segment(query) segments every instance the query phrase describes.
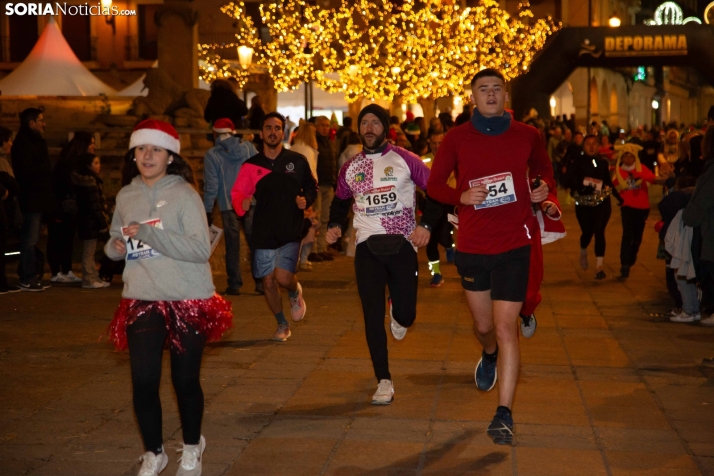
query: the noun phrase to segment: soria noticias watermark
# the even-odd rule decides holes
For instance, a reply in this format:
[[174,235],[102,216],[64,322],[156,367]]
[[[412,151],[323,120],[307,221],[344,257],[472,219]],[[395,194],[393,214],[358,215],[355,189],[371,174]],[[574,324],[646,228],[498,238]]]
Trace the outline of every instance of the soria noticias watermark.
[[124,10],[120,9],[116,6],[97,4],[87,4],[80,5],[55,2],[56,3],[7,3],[5,6],[5,15],[33,15],[37,16],[42,15],[56,15],[85,16],[132,16],[136,15],[136,10]]

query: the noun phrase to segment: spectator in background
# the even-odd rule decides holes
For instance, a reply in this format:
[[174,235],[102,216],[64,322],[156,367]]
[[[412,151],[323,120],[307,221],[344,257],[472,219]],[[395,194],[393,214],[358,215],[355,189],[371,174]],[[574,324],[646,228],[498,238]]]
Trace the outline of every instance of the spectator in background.
[[425,139],[428,137],[428,129],[424,117],[415,117],[414,123],[419,127],[420,131],[420,138]]
[[[686,226],[701,227],[701,261],[698,267],[697,276],[704,290],[711,290],[714,282],[714,126],[707,129],[704,141],[704,156],[706,160],[702,174],[697,181],[695,189],[689,202],[683,212],[682,219]],[[701,320],[701,324],[707,326],[714,326],[714,314],[709,317]],[[704,291],[702,301],[711,306],[711,302],[705,302],[712,297],[706,296]]]
[[609,140],[609,136],[603,134],[600,139],[600,146],[598,150],[599,155],[605,158],[609,161],[613,161],[614,157],[614,150]]
[[301,154],[306,158],[310,166],[311,171],[314,177],[317,178],[318,149],[318,145],[315,125],[301,119],[299,126],[293,138],[293,143],[290,149],[294,152]]
[[556,127],[552,129],[553,132],[547,143],[547,152],[550,158],[553,167],[555,179],[557,183],[561,183],[560,172],[560,162],[561,158],[558,154],[558,147],[563,140],[562,131],[561,127]]
[[421,131],[419,127],[415,122],[409,123],[404,131],[409,141],[411,146],[411,150],[413,150],[416,143],[420,140],[421,136]]
[[329,140],[330,128],[330,120],[325,116],[317,116],[315,123],[317,135],[318,151],[317,169],[319,190],[314,206],[315,212],[320,219],[320,233],[317,238],[317,245],[314,253],[310,253],[309,260],[314,262],[331,261],[335,258],[328,252],[326,238],[330,206],[332,202],[337,181],[337,161],[336,144]]
[[43,272],[37,258],[40,254],[36,248],[39,237],[43,214],[51,212],[54,207],[54,199],[52,193],[52,171],[47,144],[43,136],[46,124],[41,109],[29,108],[21,112],[20,117],[21,126],[11,149],[12,165],[19,188],[19,202],[23,220],[20,241],[20,262],[18,266],[18,273],[20,280],[20,288],[24,291],[40,292],[50,286],[40,282]]
[[101,165],[99,157],[89,152],[77,157],[77,168],[71,175],[75,193],[77,206],[77,228],[79,239],[83,241],[82,276],[82,288],[95,289],[111,286],[109,282],[102,281],[99,277],[95,260],[97,241],[101,236],[108,233],[108,219],[106,213],[106,206],[103,189],[103,182],[100,177]]
[[347,146],[347,139],[351,132],[353,132],[352,127],[352,118],[346,115],[343,119],[343,125],[337,129],[336,140],[339,146],[339,153],[343,152]]
[[[248,116],[249,129],[262,131],[263,122],[266,114],[263,108],[261,97],[256,95],[251,100],[251,105]],[[262,150],[263,146],[263,140],[260,134],[256,134],[254,138],[253,142],[257,150]]]
[[14,210],[9,205],[13,203],[19,192],[19,188],[16,181],[10,164],[7,160],[12,144],[12,131],[6,128],[0,126],[0,295],[10,293],[19,292],[20,288],[16,286],[10,286],[7,281],[6,276],[6,267],[4,250],[7,237],[12,228],[12,220],[14,216]]
[[208,100],[204,113],[204,118],[211,126],[217,120],[223,118],[228,118],[239,129],[243,128],[243,119],[248,112],[245,102],[238,97],[235,91],[234,86],[229,80],[218,78],[211,83],[211,94]]
[[[235,127],[230,118],[221,118],[214,121],[213,130],[215,146],[207,151],[204,160],[204,194],[203,199],[209,225],[212,224],[212,211],[217,200],[223,224],[225,240],[225,261],[228,280],[228,286],[224,293],[228,295],[240,295],[240,289],[243,284],[240,262],[240,225],[241,221],[233,209],[230,194],[242,165],[251,157],[258,153],[253,144],[234,135]],[[251,231],[243,220],[243,227],[249,247]],[[256,280],[257,288],[260,281]]]
[[438,132],[444,132],[444,128],[439,118],[437,117],[433,117],[429,122],[429,127],[426,136],[430,138],[432,135]]
[[74,188],[71,175],[77,168],[77,159],[85,153],[95,153],[95,139],[91,133],[80,131],[75,133],[73,139],[60,151],[60,158],[54,167],[52,179],[52,189],[55,200],[55,209],[48,219],[48,230],[47,257],[52,274],[51,282],[58,283],[78,283],[82,280],[72,273],[72,259],[74,244],[74,237],[76,233],[77,206]]
[[400,131],[396,131],[396,138],[395,143],[394,145],[405,149],[409,151],[412,151],[411,145],[405,133]]
[[656,135],[652,130],[645,132],[645,139],[642,145],[643,149],[640,153],[640,159],[641,163],[654,172],[658,162],[658,153],[660,146],[656,139]]
[[347,138],[347,146],[345,149],[340,155],[338,159],[338,172],[347,161],[362,151],[362,144],[358,132],[351,132]]

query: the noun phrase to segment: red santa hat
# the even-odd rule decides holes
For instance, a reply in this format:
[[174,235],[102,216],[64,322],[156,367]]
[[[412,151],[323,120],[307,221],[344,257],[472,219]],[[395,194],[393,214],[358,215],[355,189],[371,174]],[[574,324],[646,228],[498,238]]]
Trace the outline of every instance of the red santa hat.
[[178,133],[172,125],[166,122],[152,119],[148,119],[139,123],[134,129],[131,135],[129,149],[142,145],[151,145],[160,147],[177,154],[180,153],[180,141]]
[[233,123],[230,119],[226,118],[222,118],[216,120],[213,125],[213,131],[218,134],[229,133],[234,133],[235,127]]

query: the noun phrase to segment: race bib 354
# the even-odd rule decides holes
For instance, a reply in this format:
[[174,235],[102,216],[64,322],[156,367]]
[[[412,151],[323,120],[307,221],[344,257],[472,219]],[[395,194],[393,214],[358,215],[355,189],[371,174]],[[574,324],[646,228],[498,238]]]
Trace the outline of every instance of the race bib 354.
[[512,203],[517,202],[512,174],[508,172],[472,180],[469,183],[471,188],[481,185],[487,186],[488,194],[486,200],[478,205],[473,205],[476,210],[495,207]]

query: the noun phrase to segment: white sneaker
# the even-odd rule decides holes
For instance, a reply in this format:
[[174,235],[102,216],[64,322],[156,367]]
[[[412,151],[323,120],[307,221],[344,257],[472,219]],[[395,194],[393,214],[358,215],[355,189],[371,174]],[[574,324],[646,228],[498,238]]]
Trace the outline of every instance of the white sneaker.
[[57,274],[51,277],[50,281],[56,283],[69,283],[73,282],[69,277],[69,276],[64,274],[60,272],[57,273]]
[[383,379],[379,382],[377,390],[373,396],[371,404],[376,405],[388,405],[392,403],[394,396],[394,389],[392,381],[387,379]]
[[91,283],[82,284],[82,288],[89,289],[98,289],[107,287],[109,284],[102,281],[95,281]]
[[710,327],[714,327],[714,315],[713,313],[710,317],[703,319],[701,319],[700,324],[704,326]]
[[179,460],[180,464],[176,476],[200,476],[202,472],[202,455],[206,446],[205,438],[201,435],[199,444],[195,445],[189,445],[183,444],[183,448],[177,451],[183,453]]
[[67,282],[75,283],[79,283],[83,280],[72,273],[74,272],[70,271],[65,276],[69,281]]
[[303,298],[302,288],[299,282],[297,285],[298,296],[294,298],[290,298],[291,310],[291,316],[292,320],[296,322],[301,321],[304,317],[306,313],[306,304]]
[[701,320],[701,313],[689,314],[685,313],[687,312],[682,311],[680,315],[673,316],[668,319],[672,322],[681,323],[689,323]]
[[394,319],[393,314],[393,307],[391,297],[388,300],[389,305],[390,319],[390,329],[392,334],[396,340],[402,340],[405,336],[407,332],[407,328],[402,326]]
[[165,469],[168,463],[168,456],[163,451],[163,445],[162,447],[162,452],[158,455],[152,452],[147,452],[139,459],[142,461],[142,465],[137,476],[156,476]]

